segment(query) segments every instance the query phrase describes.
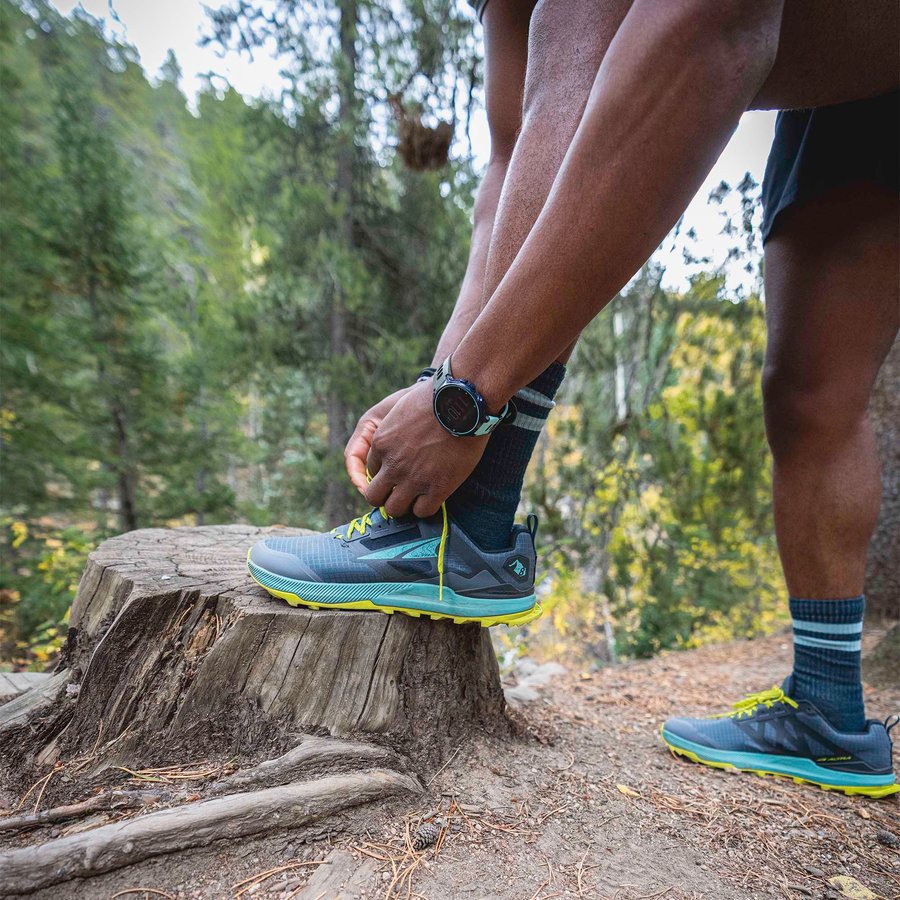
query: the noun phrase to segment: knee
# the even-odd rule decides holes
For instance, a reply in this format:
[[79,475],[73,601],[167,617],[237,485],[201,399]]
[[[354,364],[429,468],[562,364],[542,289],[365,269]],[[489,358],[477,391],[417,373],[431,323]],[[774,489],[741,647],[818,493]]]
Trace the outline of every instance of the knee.
[[869,392],[854,379],[804,371],[802,366],[770,359],[763,370],[762,387],[767,436],[774,459],[784,458],[813,444],[820,448],[844,440],[864,423]]

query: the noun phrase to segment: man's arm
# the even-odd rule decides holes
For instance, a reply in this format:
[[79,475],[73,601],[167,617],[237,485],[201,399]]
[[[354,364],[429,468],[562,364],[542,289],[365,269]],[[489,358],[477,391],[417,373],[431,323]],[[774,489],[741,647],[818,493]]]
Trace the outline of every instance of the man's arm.
[[502,189],[521,122],[522,103],[527,60],[528,31],[531,12],[536,0],[491,0],[484,11],[485,75],[486,108],[491,140],[491,156],[476,197],[473,228],[468,265],[456,305],[435,351],[433,365],[438,366],[457,346],[481,312],[484,302],[484,278],[493,226]]
[[[475,200],[474,221],[468,264],[457,301],[434,354],[433,365],[438,366],[457,346],[481,312],[484,301],[484,278],[492,230],[504,181],[521,121],[522,99],[527,60],[528,26],[535,0],[491,0],[484,13],[485,73],[486,108],[491,139],[490,159]],[[345,449],[345,464],[352,483],[363,493],[367,485],[366,460],[374,433],[385,417],[409,388],[404,388],[392,394],[368,410],[360,419]]]
[[[598,71],[584,115],[537,222],[496,291],[454,353],[454,374],[476,383],[493,412],[552,362],[621,288],[658,245],[703,181],[752,98],[757,94],[775,59],[783,0],[674,0],[666,3],[636,0],[615,36]],[[420,385],[403,397],[375,435],[368,465],[376,475],[365,494],[370,503],[382,504],[393,491],[399,512],[412,505],[417,515],[431,515],[471,472],[483,451],[484,439],[451,437],[434,420],[429,385]]]
[[[496,291],[454,354],[454,374],[474,381],[493,408],[499,408],[519,388],[546,368],[629,280],[673,226],[728,141],[740,117],[765,80],[776,56],[783,0],[682,0],[670,3],[635,0],[600,66],[585,112],[540,216]],[[512,320],[528,323],[528,328],[509,329]]]

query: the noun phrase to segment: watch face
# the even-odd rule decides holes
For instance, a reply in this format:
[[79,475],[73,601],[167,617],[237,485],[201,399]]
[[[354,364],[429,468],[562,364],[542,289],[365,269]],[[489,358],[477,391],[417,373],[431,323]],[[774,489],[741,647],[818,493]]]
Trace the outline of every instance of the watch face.
[[441,388],[437,393],[434,400],[437,417],[444,427],[456,434],[466,434],[474,430],[479,420],[479,411],[475,398],[463,388],[457,385],[449,384]]

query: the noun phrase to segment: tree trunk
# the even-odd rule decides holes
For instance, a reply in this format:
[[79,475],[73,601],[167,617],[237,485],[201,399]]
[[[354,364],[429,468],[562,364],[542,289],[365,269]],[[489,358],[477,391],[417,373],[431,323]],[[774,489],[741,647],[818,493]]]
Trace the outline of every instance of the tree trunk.
[[[360,100],[357,89],[358,52],[356,44],[358,20],[357,0],[344,0],[340,5],[339,39],[341,54],[338,67],[339,104],[336,184],[337,200],[341,210],[340,237],[342,248],[350,256],[356,249],[354,229],[356,198],[356,172],[357,158],[355,138],[358,125]],[[348,437],[348,411],[340,380],[332,375],[328,403],[328,444],[332,459],[339,460]],[[337,363],[350,352],[347,336],[347,310],[343,285],[337,283],[332,299],[330,319],[330,351],[332,363]],[[345,478],[331,477],[326,492],[326,518],[329,528],[348,521],[352,514]]]
[[121,531],[135,530],[139,526],[136,498],[136,474],[130,460],[127,430],[122,409],[118,401],[112,401],[110,411],[115,433],[117,488],[119,506],[118,513]]
[[869,548],[866,575],[867,610],[874,617],[900,619],[900,341],[896,341],[883,366],[871,401],[870,412],[875,430],[882,466],[882,498],[879,522]]
[[[299,824],[372,799],[418,788],[415,775],[434,768],[473,733],[509,733],[496,658],[487,629],[382,613],[297,609],[270,597],[248,577],[245,562],[247,547],[271,531],[237,525],[195,528],[138,530],[107,541],[91,554],[71,612],[71,626],[58,673],[38,687],[0,707],[0,786],[16,797],[45,777],[42,808],[67,809],[104,788],[121,789],[122,772],[200,761],[215,779],[164,802],[197,809],[181,816],[172,809],[140,814],[141,829],[94,829],[73,839],[0,855],[0,882],[5,864],[28,891],[59,877],[79,877],[194,845],[197,834],[231,838]],[[279,813],[267,821],[252,811],[266,802]],[[303,533],[279,528],[278,534]]]

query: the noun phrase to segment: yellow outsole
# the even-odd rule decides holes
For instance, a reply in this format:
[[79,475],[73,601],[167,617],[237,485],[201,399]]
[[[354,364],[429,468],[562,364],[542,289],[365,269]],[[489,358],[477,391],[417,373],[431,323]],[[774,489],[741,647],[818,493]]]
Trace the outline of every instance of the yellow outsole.
[[539,618],[544,611],[538,602],[530,609],[517,613],[493,616],[471,617],[381,605],[368,600],[353,601],[337,603],[319,603],[305,600],[294,593],[286,592],[271,588],[261,583],[251,574],[251,578],[271,595],[286,602],[293,607],[301,606],[314,609],[337,609],[374,611],[390,614],[398,613],[416,618],[427,617],[436,620],[444,619],[451,620],[456,624],[477,623],[484,627],[489,627],[502,624],[512,627],[524,625]]
[[847,795],[861,795],[877,799],[886,797],[900,791],[900,785],[893,785],[870,787],[859,787],[830,785],[803,778],[765,770],[749,768],[741,768],[731,764],[703,759],[695,752],[678,747],[663,738],[664,742],[670,751],[702,765],[719,769],[753,774],[760,777],[768,776],[789,779],[795,783],[812,785],[826,791],[834,791],[841,792]]

